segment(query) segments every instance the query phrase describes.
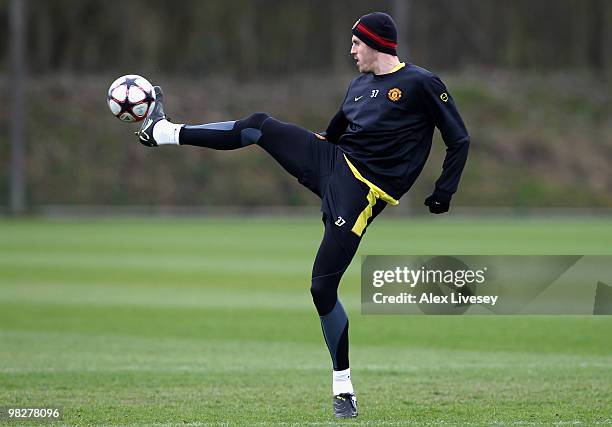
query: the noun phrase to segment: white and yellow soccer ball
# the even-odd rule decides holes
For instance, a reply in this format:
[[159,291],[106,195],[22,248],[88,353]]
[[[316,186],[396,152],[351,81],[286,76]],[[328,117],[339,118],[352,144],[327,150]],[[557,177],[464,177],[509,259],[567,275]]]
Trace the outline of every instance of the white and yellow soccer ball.
[[138,122],[143,120],[153,110],[155,103],[155,93],[153,87],[149,81],[143,77],[138,75],[124,75],[115,80],[110,86],[107,96],[108,105],[113,115],[121,120],[125,122]]

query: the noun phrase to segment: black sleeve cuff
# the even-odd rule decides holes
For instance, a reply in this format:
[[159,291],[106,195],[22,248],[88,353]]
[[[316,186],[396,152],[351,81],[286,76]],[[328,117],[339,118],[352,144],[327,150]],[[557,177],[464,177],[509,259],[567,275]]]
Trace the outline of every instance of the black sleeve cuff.
[[453,193],[438,189],[435,189],[434,194],[433,192],[433,197],[437,200],[444,203],[450,203]]

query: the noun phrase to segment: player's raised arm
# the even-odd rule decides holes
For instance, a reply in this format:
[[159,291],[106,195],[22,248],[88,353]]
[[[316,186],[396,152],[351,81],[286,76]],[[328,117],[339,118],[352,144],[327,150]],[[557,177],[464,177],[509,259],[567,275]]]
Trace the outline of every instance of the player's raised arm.
[[441,174],[435,185],[434,191],[425,201],[431,212],[436,214],[448,211],[452,195],[456,192],[467,158],[470,138],[464,123],[457,109],[455,102],[443,82],[437,76],[433,75],[423,81],[424,98],[427,110],[441,134],[447,148]]

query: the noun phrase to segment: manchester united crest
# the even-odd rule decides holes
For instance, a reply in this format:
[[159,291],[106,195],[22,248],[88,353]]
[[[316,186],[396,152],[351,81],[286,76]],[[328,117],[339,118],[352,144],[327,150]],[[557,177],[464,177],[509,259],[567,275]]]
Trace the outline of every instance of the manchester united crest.
[[397,101],[402,97],[402,93],[400,89],[398,88],[393,88],[388,91],[388,98],[392,101],[396,102]]

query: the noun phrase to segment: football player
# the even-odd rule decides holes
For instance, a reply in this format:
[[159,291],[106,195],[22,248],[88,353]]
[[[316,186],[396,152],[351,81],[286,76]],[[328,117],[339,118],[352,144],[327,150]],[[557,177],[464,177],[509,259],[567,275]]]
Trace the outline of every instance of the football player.
[[452,196],[456,191],[468,155],[469,135],[450,93],[438,76],[414,64],[401,62],[396,54],[397,30],[393,19],[385,13],[375,12],[361,17],[352,28],[352,45],[350,51],[360,74],[352,80],[339,110],[331,120],[326,132],[316,133],[276,119],[265,113],[254,113],[240,120],[194,125],[172,123],[165,117],[162,90],[156,86],[157,103],[138,133],[140,143],[152,147],[166,144],[198,146],[221,150],[232,150],[255,144],[267,151],[288,172],[302,184],[321,198],[324,233],[312,270],[311,294],[321,322],[324,338],[332,360],[333,411],[336,417],[357,417],[357,403],[350,375],[349,354],[348,317],[338,297],[338,288],[342,277],[354,256],[368,226],[389,205],[398,205],[400,197],[409,190],[422,170],[430,151],[435,126],[440,131],[447,148],[441,174],[432,193],[425,201],[431,213],[440,214],[448,211]]

